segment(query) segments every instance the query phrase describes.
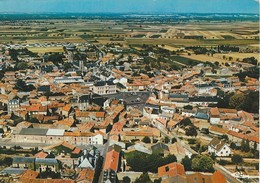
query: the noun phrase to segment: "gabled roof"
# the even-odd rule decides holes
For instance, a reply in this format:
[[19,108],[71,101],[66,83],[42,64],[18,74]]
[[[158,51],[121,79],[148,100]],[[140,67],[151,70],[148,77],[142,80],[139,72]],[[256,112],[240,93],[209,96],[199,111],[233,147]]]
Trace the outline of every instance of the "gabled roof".
[[113,150],[112,150],[107,153],[104,165],[104,170],[110,169],[116,172],[117,172],[118,168],[119,158],[119,153],[117,151]]
[[214,174],[212,176],[212,183],[227,183],[226,179],[223,174],[218,171],[214,172]]
[[38,177],[39,173],[35,171],[30,170],[26,170],[21,176],[20,178],[21,180],[26,179],[36,179]]
[[169,147],[166,145],[162,143],[158,143],[152,146],[151,147],[152,151],[164,150],[169,151]]
[[213,138],[209,144],[209,146],[211,146],[213,148],[217,151],[221,150],[224,145],[225,147],[226,143],[223,141],[222,141],[219,139],[215,137],[216,138]]
[[194,183],[194,181],[195,179],[197,183],[211,183],[211,175],[205,174],[199,172],[195,172],[195,173],[187,175],[187,183]]
[[175,163],[172,163],[162,166],[158,168],[158,177],[162,177],[166,176],[168,177],[181,176],[185,176],[185,170],[183,165],[179,163],[173,162]]
[[214,132],[222,134],[226,134],[228,131],[228,130],[221,128],[220,128],[216,126],[210,126],[209,128],[210,132]]
[[93,170],[94,168],[93,167],[87,158],[85,158],[78,167],[81,168],[89,168]]
[[42,158],[43,159],[47,157],[48,155],[49,154],[42,151],[34,155],[35,158]]
[[220,117],[220,113],[217,107],[215,108],[211,108],[210,111],[211,117]]
[[83,181],[92,182],[94,178],[94,175],[95,171],[89,168],[87,168],[82,170],[81,170],[78,175],[76,179],[77,182]]
[[214,138],[210,141],[209,146],[213,146],[214,147],[220,143],[222,141],[220,140],[216,137]]

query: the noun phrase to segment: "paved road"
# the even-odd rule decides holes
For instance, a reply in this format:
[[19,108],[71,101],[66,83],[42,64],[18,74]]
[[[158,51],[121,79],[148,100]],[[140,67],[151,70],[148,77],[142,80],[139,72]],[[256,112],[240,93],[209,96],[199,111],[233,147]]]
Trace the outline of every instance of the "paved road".
[[106,139],[108,139],[106,143],[105,145],[104,143],[104,148],[100,155],[103,156],[104,159],[102,171],[101,171],[99,179],[99,183],[103,183],[104,171],[103,170],[106,159],[106,156],[110,142],[110,135],[108,135],[108,138]]
[[114,98],[118,100],[122,99],[123,100],[125,101],[127,106],[133,106],[137,108],[142,109],[144,106],[146,102],[150,95],[150,92],[146,91],[142,92],[122,92],[114,94],[104,95],[102,96],[110,98]]
[[235,178],[224,169],[223,168],[221,165],[216,164],[213,166],[215,170],[217,170],[223,174],[228,182],[233,183],[243,183],[239,180],[238,180]]

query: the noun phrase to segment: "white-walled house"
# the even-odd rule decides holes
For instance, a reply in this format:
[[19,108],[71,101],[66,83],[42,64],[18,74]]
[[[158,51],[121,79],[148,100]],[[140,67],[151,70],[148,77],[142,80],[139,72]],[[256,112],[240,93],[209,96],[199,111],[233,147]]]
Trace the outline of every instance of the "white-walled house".
[[209,143],[208,147],[208,151],[211,155],[213,152],[216,156],[220,156],[225,157],[230,156],[232,152],[230,147],[225,142],[220,140],[217,138],[213,138],[211,142]]
[[210,111],[210,124],[218,124],[220,121],[220,113],[217,107],[215,108],[211,108]]

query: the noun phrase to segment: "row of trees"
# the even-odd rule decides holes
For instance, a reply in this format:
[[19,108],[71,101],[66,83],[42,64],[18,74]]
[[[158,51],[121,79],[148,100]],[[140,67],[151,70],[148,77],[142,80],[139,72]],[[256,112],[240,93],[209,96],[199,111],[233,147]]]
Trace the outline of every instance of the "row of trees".
[[[171,143],[169,142],[173,143],[177,142],[177,139],[175,138],[170,139],[167,135],[164,139],[165,144],[166,143]],[[147,143],[151,143],[152,142],[150,138],[151,137],[145,136],[142,140],[142,142]],[[158,141],[155,139],[153,139],[153,143],[156,143]]]

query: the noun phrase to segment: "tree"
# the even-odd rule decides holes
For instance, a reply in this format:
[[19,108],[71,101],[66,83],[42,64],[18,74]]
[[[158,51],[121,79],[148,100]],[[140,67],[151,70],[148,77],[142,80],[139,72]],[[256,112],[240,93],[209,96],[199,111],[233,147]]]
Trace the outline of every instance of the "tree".
[[238,154],[234,154],[231,158],[231,161],[235,164],[237,165],[243,163],[244,161],[243,162],[243,157],[242,156]]
[[192,125],[192,123],[190,119],[191,118],[187,118],[183,119],[181,122],[180,121],[181,125],[186,126]]
[[145,136],[142,140],[142,142],[147,143],[151,143],[151,139],[147,136]]
[[151,67],[148,65],[146,65],[145,68],[146,71],[151,71]]
[[241,93],[238,93],[234,94],[231,98],[230,96],[229,105],[231,108],[236,108],[237,110],[241,110],[246,99],[245,95]]
[[195,126],[191,125],[193,126],[189,126],[191,127],[185,129],[185,135],[190,136],[195,136],[196,138],[197,134],[198,134],[196,129]]
[[226,62],[225,65],[227,67],[231,66],[229,64],[229,63]]
[[12,161],[13,161],[11,157],[1,157],[0,160],[0,166],[8,166],[12,165]]
[[154,173],[158,171],[158,167],[177,161],[177,159],[175,155],[168,155],[167,157],[163,157],[158,153],[148,154],[136,151],[134,151],[126,154],[126,157],[127,163],[131,168],[132,171],[141,172],[154,172]]
[[15,70],[23,70],[28,69],[28,64],[25,62],[20,62],[15,65]]
[[164,140],[165,143],[169,143],[170,141],[169,137],[167,135]]
[[228,140],[228,136],[225,134],[221,136],[220,139],[224,140]]
[[245,58],[244,57],[243,62],[255,65],[257,65],[258,61],[255,57],[248,57],[250,58]]
[[231,142],[230,146],[231,150],[232,148],[233,150],[237,148],[236,144],[233,142]]
[[131,183],[131,179],[127,176],[124,176],[123,179],[123,183]]
[[63,55],[58,53],[53,53],[55,54],[51,54],[48,58],[48,60],[53,62],[53,64],[58,65],[59,63],[63,64],[65,62],[63,60],[64,56]]
[[136,179],[134,183],[152,183],[152,182],[148,174],[149,173],[143,173],[140,177]]
[[216,159],[216,154],[214,152],[210,154],[212,155],[209,157],[213,158],[211,159],[215,161]]
[[218,67],[219,66],[219,62],[217,60],[214,64]]
[[33,117],[30,118],[26,121],[33,123],[39,123],[39,120],[37,118]]
[[250,151],[250,147],[249,142],[247,139],[245,142],[244,138],[241,143],[241,151],[245,152],[249,152]]
[[183,107],[184,109],[191,110],[193,109],[193,106],[189,105],[187,105]]
[[173,144],[178,141],[177,140],[176,138],[172,138],[171,141],[172,145]]
[[201,171],[210,172],[214,172],[213,163],[215,162],[211,159],[212,158],[206,155],[201,155],[203,156],[197,156],[192,159],[192,169],[195,171]]
[[259,92],[257,91],[252,91],[250,92],[246,95],[245,100],[242,106],[242,109],[248,112],[253,113],[258,113],[259,105]]
[[15,89],[19,90],[17,91],[29,92],[34,90],[36,88],[32,85],[28,85],[25,83],[26,82],[20,79],[18,79],[15,85]]
[[162,178],[158,178],[160,179],[156,179],[155,178],[154,183],[161,183],[162,182]]
[[192,160],[187,156],[186,156],[182,159],[181,164],[184,166],[185,170],[186,171],[191,171],[192,169]]

